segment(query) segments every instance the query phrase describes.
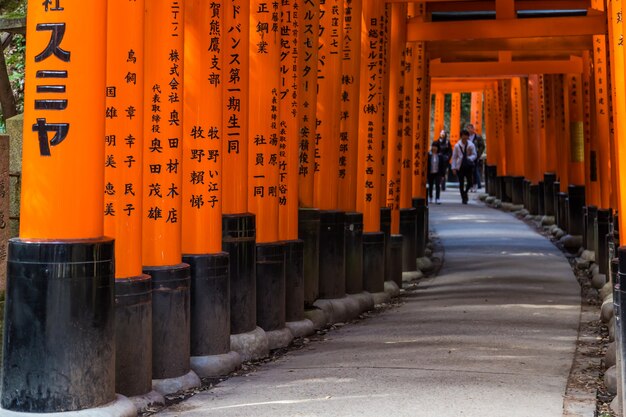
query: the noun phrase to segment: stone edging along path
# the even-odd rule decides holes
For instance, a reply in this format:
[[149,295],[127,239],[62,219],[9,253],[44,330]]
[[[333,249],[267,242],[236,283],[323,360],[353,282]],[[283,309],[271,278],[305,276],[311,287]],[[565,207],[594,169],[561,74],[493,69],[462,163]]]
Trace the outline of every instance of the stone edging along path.
[[422,283],[428,282],[434,278],[441,268],[443,259],[443,251],[435,235],[430,235],[431,240],[427,245],[426,257],[430,259],[431,263],[418,278],[409,281],[405,279],[400,295],[387,302],[375,305],[374,309],[362,313],[355,319],[345,323],[335,323],[318,330],[312,335],[308,337],[296,337],[289,346],[270,351],[269,356],[258,360],[246,361],[239,368],[227,375],[216,378],[202,378],[202,387],[179,392],[165,396],[165,405],[158,405],[148,406],[137,415],[143,417],[155,415],[171,406],[181,403],[199,393],[209,391],[219,384],[231,378],[248,376],[256,371],[265,364],[274,362],[293,351],[309,348],[312,345],[326,340],[329,333],[346,325],[360,322],[369,318],[382,314],[391,309],[397,308],[403,303],[402,298],[403,294],[415,291],[418,287],[422,289]]
[[508,212],[533,228],[537,233],[542,235],[557,247],[567,259],[581,287],[581,310],[576,349],[564,396],[563,407],[563,417],[586,417],[595,416],[606,417],[615,415],[610,408],[609,404],[613,397],[607,393],[603,378],[602,364],[608,341],[608,329],[599,321],[601,300],[600,294],[593,288],[590,276],[589,262],[582,262],[564,246],[552,232],[553,226],[542,226],[542,216],[532,216],[521,206],[514,206],[510,204],[500,204],[494,199],[485,194],[477,195],[476,200],[483,202],[486,206]]

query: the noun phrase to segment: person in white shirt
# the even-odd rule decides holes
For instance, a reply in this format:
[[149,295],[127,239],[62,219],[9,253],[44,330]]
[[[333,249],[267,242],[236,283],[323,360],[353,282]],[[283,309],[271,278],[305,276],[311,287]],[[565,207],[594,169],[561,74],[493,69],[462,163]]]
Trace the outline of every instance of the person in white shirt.
[[451,167],[454,174],[458,176],[459,182],[459,188],[463,204],[468,204],[468,192],[473,184],[475,164],[477,155],[475,146],[469,141],[469,132],[465,129],[460,132],[460,141],[455,145],[452,156]]

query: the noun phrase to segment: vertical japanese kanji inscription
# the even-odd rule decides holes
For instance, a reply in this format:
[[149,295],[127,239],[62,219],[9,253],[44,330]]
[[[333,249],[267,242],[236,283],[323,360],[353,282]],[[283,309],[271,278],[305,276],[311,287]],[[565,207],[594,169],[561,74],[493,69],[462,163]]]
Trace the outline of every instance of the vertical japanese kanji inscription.
[[298,133],[299,119],[298,111],[299,107],[300,71],[300,53],[298,39],[304,16],[301,9],[302,5],[302,0],[282,0],[281,23],[280,85],[279,166],[279,240],[293,240],[298,238],[298,155],[299,137]]
[[182,143],[183,149],[182,180],[182,249],[184,254],[208,254],[220,252],[222,239],[222,174],[223,107],[221,102],[223,95],[223,82],[222,78],[223,56],[222,33],[224,8],[221,0],[216,0],[209,2],[196,0],[187,1],[185,10],[184,71],[185,86]]
[[315,140],[314,187],[314,203],[316,207],[326,210],[337,209],[338,178],[339,174],[340,112],[341,101],[337,99],[337,93],[341,88],[341,60],[343,16],[343,0],[321,0],[320,4],[318,68],[317,121]]
[[116,238],[116,278],[122,278],[141,276],[142,268],[141,236],[142,230],[142,211],[143,127],[144,105],[143,99],[144,63],[144,1],[110,0],[108,4],[108,29],[106,108],[105,114],[106,128],[104,139],[105,156],[104,219],[105,235]]
[[344,0],[343,46],[341,56],[342,61],[341,92],[341,116],[340,127],[338,205],[339,209],[347,211],[356,211],[356,194],[357,180],[356,176],[358,148],[359,102],[361,49],[360,36],[361,26],[362,0]]
[[105,89],[106,7],[104,2],[74,2],[60,1],[29,2],[27,36],[29,43],[26,56],[24,133],[22,183],[22,201],[29,203],[21,206],[20,237],[25,238],[75,239],[101,237],[103,233],[103,172],[104,148],[103,143],[105,124]]
[[359,153],[357,175],[357,211],[362,212],[364,216],[364,232],[380,232],[380,199],[382,126],[383,122],[382,113],[382,98],[380,94],[383,80],[381,45],[381,17],[384,4],[375,0],[363,0],[363,26],[361,30],[361,73],[359,105]]
[[248,205],[250,210],[257,218],[257,242],[265,243],[278,241],[278,216],[279,150],[279,131],[280,119],[279,115],[280,63],[281,48],[280,43],[280,3],[256,0],[250,3],[250,88],[249,95],[250,103],[249,128],[250,142],[248,159],[249,163]]
[[161,266],[176,265],[181,262],[181,236],[182,184],[183,132],[182,128],[183,94],[183,25],[184,15],[181,0],[170,0],[169,1],[151,2],[146,3],[146,37],[151,40],[146,45],[146,58],[144,92],[144,144],[143,149],[144,159],[143,182],[143,266]]
[[223,0],[224,10],[224,18],[222,38],[224,59],[223,66],[223,99],[222,103],[223,111],[222,165],[223,201],[222,209],[225,214],[239,214],[248,212],[248,126],[249,102],[248,98],[249,81],[250,2],[241,0]]

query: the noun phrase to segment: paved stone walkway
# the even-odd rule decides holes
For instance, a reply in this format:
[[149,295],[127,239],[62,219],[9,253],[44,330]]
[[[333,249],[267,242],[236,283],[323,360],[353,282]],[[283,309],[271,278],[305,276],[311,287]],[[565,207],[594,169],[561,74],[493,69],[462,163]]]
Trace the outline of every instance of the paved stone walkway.
[[461,206],[458,189],[444,193],[443,205],[431,207],[431,227],[435,229],[445,250],[444,265],[438,277],[421,282],[417,290],[406,295],[404,305],[368,320],[329,333],[328,341],[312,344],[310,348],[294,352],[246,377],[231,378],[209,391],[160,413],[159,417],[252,416],[305,416],[510,417],[562,417],[563,398],[575,348],[580,309],[579,287],[566,260],[552,244],[511,215],[473,203]]

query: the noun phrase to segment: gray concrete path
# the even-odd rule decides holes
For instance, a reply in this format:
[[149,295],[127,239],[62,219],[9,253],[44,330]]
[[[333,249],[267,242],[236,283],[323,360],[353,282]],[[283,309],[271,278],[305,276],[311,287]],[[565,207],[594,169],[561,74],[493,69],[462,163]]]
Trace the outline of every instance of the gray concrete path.
[[231,378],[212,389],[160,413],[160,417],[241,416],[308,416],[531,417],[561,417],[567,378],[574,354],[580,311],[579,287],[566,260],[552,244],[511,215],[472,202],[463,207],[457,190],[449,190],[441,206],[431,206],[431,224],[438,234],[445,251],[444,265],[438,277],[422,282],[418,290],[407,295],[404,305],[375,317],[328,333],[328,341],[312,344],[309,349],[294,352],[246,377]]

